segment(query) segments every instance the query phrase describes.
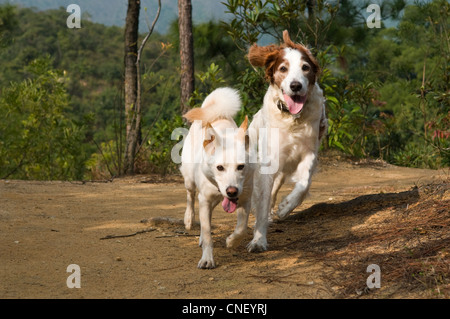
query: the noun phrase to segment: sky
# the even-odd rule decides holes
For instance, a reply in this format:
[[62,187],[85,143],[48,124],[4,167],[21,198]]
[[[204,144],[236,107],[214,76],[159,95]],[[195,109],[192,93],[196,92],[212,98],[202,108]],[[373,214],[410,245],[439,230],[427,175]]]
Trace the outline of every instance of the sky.
[[[80,6],[82,17],[85,12],[88,12],[93,22],[101,23],[109,26],[111,25],[124,26],[128,0],[0,0],[0,3],[7,3],[14,4],[25,7],[34,7],[39,10],[56,9],[62,7],[66,8],[71,4],[76,4]],[[226,7],[220,3],[224,0],[192,0],[194,23],[198,23],[207,22],[211,20],[218,20],[226,18]],[[160,33],[166,33],[171,22],[177,18],[178,14],[178,0],[162,0],[162,6],[160,18],[154,29]],[[146,21],[152,22],[156,14],[158,5],[156,0],[141,0],[140,31],[144,32],[148,30]]]

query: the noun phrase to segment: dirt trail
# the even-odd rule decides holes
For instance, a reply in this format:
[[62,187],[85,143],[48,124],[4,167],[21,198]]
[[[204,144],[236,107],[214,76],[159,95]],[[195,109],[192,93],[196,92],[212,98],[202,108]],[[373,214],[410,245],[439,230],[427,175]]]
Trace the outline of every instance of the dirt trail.
[[[419,196],[411,189],[416,185],[422,185],[448,177],[448,172],[403,168],[378,164],[357,165],[347,162],[322,163],[314,178],[309,196],[287,221],[274,221],[269,228],[269,251],[251,255],[244,247],[252,239],[252,229],[248,228],[248,235],[237,249],[231,251],[225,247],[225,240],[235,227],[235,216],[224,212],[218,206],[213,215],[214,252],[217,268],[212,270],[200,270],[195,267],[202,253],[198,245],[198,227],[186,233],[182,225],[175,223],[149,223],[153,217],[165,217],[182,220],[185,207],[185,190],[180,177],[172,177],[168,182],[150,183],[151,177],[142,176],[115,180],[110,183],[50,182],[0,180],[0,298],[328,298],[338,297],[342,287],[336,266],[324,259],[317,258],[320,253],[351,248],[360,238],[357,233],[361,227],[378,226],[377,221],[392,213],[392,207],[405,207],[419,201]],[[426,297],[427,291],[411,292],[403,290],[392,293],[392,285],[372,294],[376,297]],[[78,264],[81,270],[81,289],[69,289],[66,284],[69,264]],[[128,237],[101,239],[111,235],[130,235],[144,230],[151,230]],[[292,185],[284,185],[280,198],[287,194]],[[368,274],[361,268],[362,287]],[[250,226],[255,221],[251,215]],[[381,265],[384,270],[388,265]]]

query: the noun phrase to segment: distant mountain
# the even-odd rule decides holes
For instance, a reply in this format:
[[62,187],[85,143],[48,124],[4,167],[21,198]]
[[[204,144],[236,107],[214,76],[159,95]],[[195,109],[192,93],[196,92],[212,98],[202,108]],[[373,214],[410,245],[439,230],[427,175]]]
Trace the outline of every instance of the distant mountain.
[[[0,0],[0,4],[8,3],[17,5],[23,7],[28,7],[35,8],[40,11],[42,10],[55,9],[61,7],[66,7],[70,4],[77,4],[81,7],[82,15],[88,13],[91,21],[107,25],[124,26],[125,22],[128,0]],[[193,19],[195,24],[200,23],[207,22],[211,20],[218,21],[216,20],[226,19],[225,7],[220,0],[192,0],[193,12]],[[154,29],[163,34],[169,30],[170,23],[178,17],[178,0],[162,0],[162,6],[160,18]],[[144,33],[147,29],[146,19],[152,22],[155,16],[157,8],[157,0],[141,0],[140,30]]]

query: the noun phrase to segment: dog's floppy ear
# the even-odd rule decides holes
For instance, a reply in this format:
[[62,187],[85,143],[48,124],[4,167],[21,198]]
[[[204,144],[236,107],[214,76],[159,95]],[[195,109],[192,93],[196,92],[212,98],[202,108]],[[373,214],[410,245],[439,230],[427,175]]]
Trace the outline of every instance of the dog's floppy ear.
[[296,45],[290,38],[288,30],[284,30],[283,33],[283,38],[284,42],[287,47],[295,48],[296,46]]
[[254,44],[250,47],[248,55],[249,62],[256,67],[265,67],[269,66],[272,61],[276,58],[280,51],[280,47],[275,45],[270,45],[262,47],[257,45],[258,44]]
[[273,82],[274,67],[279,57],[280,57],[282,48],[280,46],[272,45],[267,46],[263,47],[254,44],[249,51],[248,57],[249,61],[253,66],[258,67],[265,67],[266,69],[265,76],[267,81]]

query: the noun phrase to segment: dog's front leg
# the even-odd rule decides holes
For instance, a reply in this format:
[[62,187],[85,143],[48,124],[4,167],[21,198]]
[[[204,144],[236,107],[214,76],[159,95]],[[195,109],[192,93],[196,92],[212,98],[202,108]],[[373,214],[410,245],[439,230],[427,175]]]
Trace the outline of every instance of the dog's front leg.
[[194,224],[195,214],[194,208],[195,204],[195,195],[196,191],[195,189],[195,185],[194,183],[191,187],[187,188],[187,204],[184,219],[185,228],[190,231]]
[[259,174],[255,178],[255,187],[253,195],[252,202],[255,208],[255,212],[256,222],[254,232],[254,236],[251,242],[247,246],[248,252],[259,252],[267,250],[267,231],[269,219],[270,206],[271,202],[271,192],[273,185],[273,176],[270,174]]
[[237,222],[235,230],[226,240],[226,244],[228,248],[233,248],[237,247],[242,239],[245,235],[247,230],[248,220],[249,215],[250,211],[251,201],[247,200],[242,207],[239,207],[236,212],[237,216]]
[[291,178],[296,182],[294,188],[290,194],[284,198],[280,204],[279,203],[277,214],[280,219],[286,218],[297,206],[301,204],[308,192],[311,182],[312,175],[316,164],[316,158],[315,154],[311,152],[304,156],[303,160],[299,164],[295,173]]
[[269,217],[269,222],[274,214],[274,207],[276,203],[277,195],[280,189],[284,182],[285,177],[283,173],[281,172],[274,178],[274,182],[271,194],[271,205],[270,207],[271,209]]
[[199,244],[202,248],[202,257],[198,264],[198,268],[204,269],[208,269],[215,268],[215,263],[213,257],[213,243],[211,233],[211,220],[212,210],[215,205],[212,205],[211,200],[204,195],[199,193],[199,216],[201,229],[200,240]]

